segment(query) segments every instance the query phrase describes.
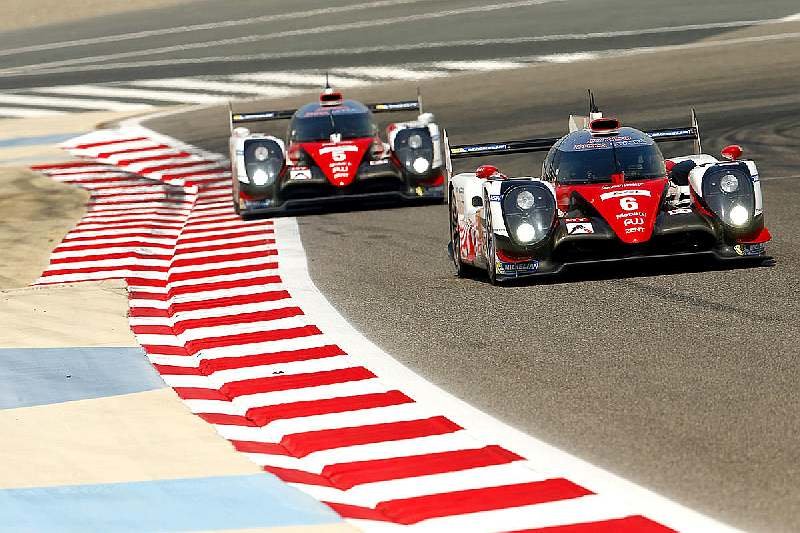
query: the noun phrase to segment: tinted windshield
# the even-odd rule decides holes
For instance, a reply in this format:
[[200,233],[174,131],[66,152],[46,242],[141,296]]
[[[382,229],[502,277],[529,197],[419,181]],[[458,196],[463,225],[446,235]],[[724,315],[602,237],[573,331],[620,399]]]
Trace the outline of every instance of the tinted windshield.
[[663,156],[658,148],[653,144],[647,145],[620,147],[616,146],[600,149],[565,151],[558,151],[553,163],[557,179],[561,183],[587,183],[610,182],[612,174],[624,173],[626,180],[648,179],[664,177],[666,173]]
[[295,117],[290,126],[290,136],[292,140],[302,142],[328,140],[333,133],[340,133],[343,139],[363,137],[370,137],[374,134],[370,113],[331,113],[331,110],[324,109],[302,117]]

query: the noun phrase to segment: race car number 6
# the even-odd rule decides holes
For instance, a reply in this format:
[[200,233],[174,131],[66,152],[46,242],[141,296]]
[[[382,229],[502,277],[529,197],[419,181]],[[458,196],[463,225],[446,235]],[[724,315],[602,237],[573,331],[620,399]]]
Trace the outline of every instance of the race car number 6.
[[333,152],[332,153],[332,157],[333,161],[340,162],[345,161],[347,158],[345,152],[341,151],[335,151]]
[[638,203],[634,197],[622,197],[620,200],[620,206],[622,210],[627,211],[633,211],[638,209]]

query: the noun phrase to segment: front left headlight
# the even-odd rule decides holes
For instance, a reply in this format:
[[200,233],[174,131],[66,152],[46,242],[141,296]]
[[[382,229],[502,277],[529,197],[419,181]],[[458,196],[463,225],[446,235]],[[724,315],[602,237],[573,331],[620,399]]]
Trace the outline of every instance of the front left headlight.
[[703,200],[707,206],[729,230],[746,232],[753,229],[755,209],[755,191],[748,167],[743,162],[736,165],[727,164],[714,166],[707,170],[703,177],[702,188]]
[[516,243],[525,246],[532,246],[544,240],[549,234],[553,226],[556,214],[556,204],[555,199],[549,188],[541,182],[530,182],[530,183],[513,187],[504,192],[502,201],[504,217],[509,234]]
[[394,141],[394,152],[398,159],[403,165],[407,172],[421,176],[426,174],[430,170],[433,160],[433,142],[428,128],[406,128],[397,132]]

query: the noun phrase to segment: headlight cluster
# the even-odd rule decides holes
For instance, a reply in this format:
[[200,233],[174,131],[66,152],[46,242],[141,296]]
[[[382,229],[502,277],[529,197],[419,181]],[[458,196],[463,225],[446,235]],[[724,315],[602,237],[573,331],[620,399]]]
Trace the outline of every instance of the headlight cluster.
[[737,165],[718,165],[710,168],[704,175],[702,184],[703,200],[711,211],[718,216],[724,225],[735,231],[749,231],[754,221],[755,199],[755,192],[749,170],[743,162]]
[[283,168],[285,163],[283,151],[278,143],[269,139],[247,140],[244,145],[244,157],[246,172],[249,180],[252,185],[261,186],[269,186],[273,185]]
[[408,128],[399,131],[396,136],[394,142],[395,154],[408,173],[419,175],[424,175],[430,170],[433,159],[433,142],[428,128]]
[[556,213],[555,199],[549,188],[544,184],[535,182],[529,184],[519,185],[509,189],[503,194],[503,209],[506,225],[513,240],[521,245],[528,246],[535,244],[546,238],[552,228]]

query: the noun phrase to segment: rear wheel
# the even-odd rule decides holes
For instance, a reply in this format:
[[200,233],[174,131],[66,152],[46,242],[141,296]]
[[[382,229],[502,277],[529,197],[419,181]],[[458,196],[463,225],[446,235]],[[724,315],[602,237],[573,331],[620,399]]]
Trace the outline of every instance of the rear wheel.
[[451,239],[450,244],[450,254],[454,266],[455,272],[458,277],[464,277],[466,274],[466,267],[460,259],[460,251],[461,247],[460,238],[460,234],[458,230],[458,215],[455,203],[455,199],[451,191],[449,198],[449,222]]
[[484,237],[486,242],[485,247],[485,254],[487,262],[487,273],[489,281],[492,285],[498,285],[499,283],[496,271],[496,241],[493,229],[490,206],[488,197],[484,199],[485,211],[485,218]]

